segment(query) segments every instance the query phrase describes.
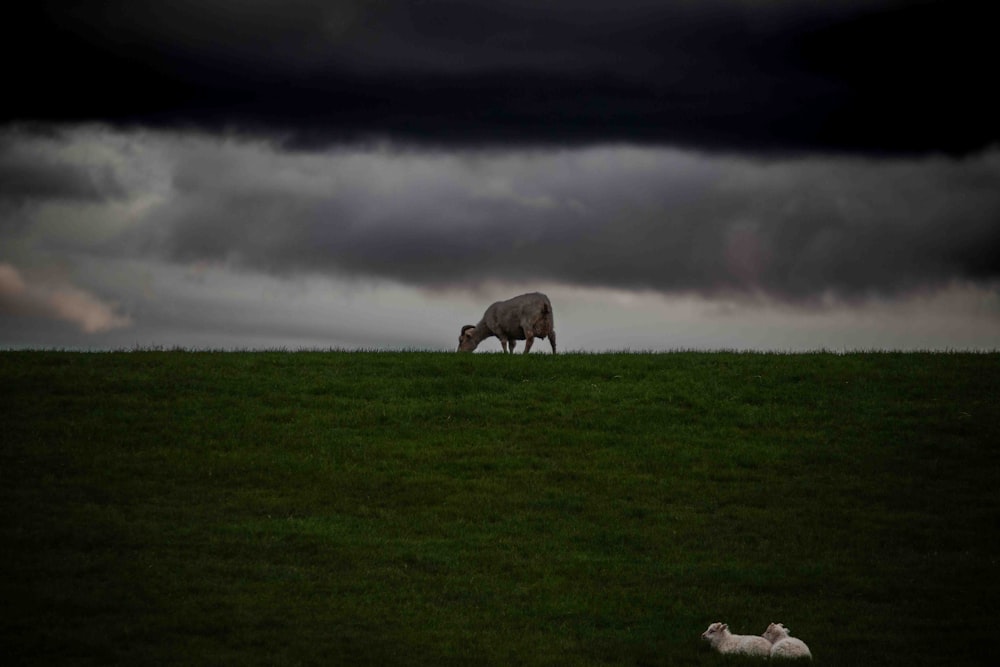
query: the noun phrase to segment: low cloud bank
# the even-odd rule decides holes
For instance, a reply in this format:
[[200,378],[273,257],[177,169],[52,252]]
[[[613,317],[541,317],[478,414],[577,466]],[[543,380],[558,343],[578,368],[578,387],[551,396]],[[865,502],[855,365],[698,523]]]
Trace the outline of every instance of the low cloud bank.
[[[960,159],[944,157],[869,159],[838,157],[767,159],[619,145],[551,150],[420,150],[387,144],[298,153],[265,141],[146,131],[125,132],[95,125],[41,132],[12,127],[0,133],[4,169],[27,177],[0,183],[0,263],[4,264],[2,315],[71,322],[80,330],[107,337],[127,329],[141,339],[171,345],[189,341],[242,340],[255,331],[257,344],[318,344],[425,345],[457,336],[450,329],[477,316],[493,300],[544,286],[561,293],[634,295],[670,324],[672,316],[658,302],[718,304],[742,315],[719,326],[750,322],[762,303],[775,321],[820,323],[830,331],[840,331],[831,314],[842,314],[858,327],[877,326],[877,312],[898,322],[899,304],[924,304],[943,319],[990,332],[1000,285],[1000,150],[992,149]],[[420,307],[404,309],[422,323],[418,334],[390,316],[405,305],[398,299],[351,301],[352,315],[338,315],[341,302],[302,296],[293,314],[267,295],[305,282],[384,292],[392,284],[420,305],[439,299],[467,304],[444,325]],[[740,347],[737,337],[705,336],[712,323],[699,314],[679,345]],[[742,339],[765,346],[774,333],[763,324]],[[627,309],[621,327],[645,321],[641,309]],[[817,345],[790,341],[788,348],[834,346],[829,336],[816,336]],[[212,318],[238,307],[238,328]],[[955,324],[951,335],[979,348],[983,337],[962,337]],[[968,318],[951,317],[948,301],[958,302]],[[632,336],[622,343],[645,348],[646,336]],[[75,267],[62,273],[38,272],[34,267]],[[933,347],[947,346],[935,328]],[[654,326],[648,346],[661,346]],[[605,346],[604,340],[590,337],[586,346]],[[617,347],[611,330],[606,346]]]

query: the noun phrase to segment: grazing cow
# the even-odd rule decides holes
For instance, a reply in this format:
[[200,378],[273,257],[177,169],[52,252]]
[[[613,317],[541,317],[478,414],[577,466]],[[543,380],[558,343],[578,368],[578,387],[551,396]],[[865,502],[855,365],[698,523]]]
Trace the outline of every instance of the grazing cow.
[[460,332],[458,351],[474,351],[481,341],[495,335],[499,340],[505,353],[514,351],[516,340],[525,340],[525,355],[530,351],[535,338],[548,338],[554,355],[556,351],[556,338],[554,328],[552,307],[547,295],[536,292],[521,295],[508,300],[493,303],[487,310],[478,324],[464,326]]

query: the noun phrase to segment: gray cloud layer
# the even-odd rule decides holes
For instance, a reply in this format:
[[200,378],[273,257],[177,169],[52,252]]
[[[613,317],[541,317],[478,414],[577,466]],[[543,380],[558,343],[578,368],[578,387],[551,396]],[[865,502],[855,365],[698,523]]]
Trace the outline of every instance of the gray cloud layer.
[[551,151],[413,151],[389,147],[310,153],[285,152],[265,142],[236,142],[166,134],[123,134],[96,129],[53,136],[7,133],[6,169],[36,176],[7,185],[0,195],[0,226],[9,242],[7,255],[19,248],[34,256],[72,251],[118,258],[147,258],[184,264],[211,263],[282,275],[322,274],[353,278],[381,278],[429,288],[474,287],[494,281],[544,282],[707,295],[763,295],[793,303],[817,302],[829,297],[852,299],[938,289],[959,281],[995,285],[1000,276],[1000,152],[990,151],[964,159],[878,160],[847,158],[765,160],[621,146]]
[[1000,275],[1000,192],[995,187],[1000,171],[996,152],[964,163],[941,159],[918,163],[796,160],[774,163],[701,157],[669,151],[612,148],[550,154],[392,156],[380,154],[342,154],[332,158],[310,184],[306,172],[273,182],[262,173],[239,173],[219,190],[211,165],[179,163],[175,194],[177,203],[156,226],[169,232],[165,243],[177,257],[226,259],[276,271],[308,269],[387,277],[413,284],[439,285],[471,284],[500,277],[553,280],[585,285],[710,293],[762,291],[783,299],[806,300],[830,291],[847,297],[936,287],[953,280],[990,280]]
[[917,2],[888,0],[823,3],[794,0],[703,0],[698,2],[466,0],[384,1],[376,0],[149,3],[108,0],[79,3],[39,0],[7,16],[0,53],[6,62],[26,64],[9,68],[0,122],[98,120],[117,123],[246,131],[285,138],[295,146],[315,146],[374,137],[450,145],[575,145],[623,141],[722,150],[905,153],[939,151],[962,154],[983,149],[1000,140],[996,122],[1000,107],[993,92],[993,38],[988,3],[960,0]]

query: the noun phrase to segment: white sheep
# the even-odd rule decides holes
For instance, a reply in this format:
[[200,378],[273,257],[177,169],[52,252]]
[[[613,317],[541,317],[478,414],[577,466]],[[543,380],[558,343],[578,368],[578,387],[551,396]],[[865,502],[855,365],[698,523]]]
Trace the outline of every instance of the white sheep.
[[529,353],[535,338],[548,338],[554,355],[556,351],[556,338],[554,329],[553,312],[550,301],[546,295],[538,292],[518,296],[508,300],[493,303],[487,310],[478,324],[463,326],[460,333],[458,351],[473,351],[484,339],[495,336],[500,340],[503,351],[513,353],[517,340],[525,340],[525,354]]
[[717,622],[711,624],[705,632],[701,635],[703,639],[709,642],[714,649],[720,653],[731,654],[742,654],[763,657],[769,657],[771,650],[771,643],[762,637],[754,635],[735,635],[730,633],[727,624]]
[[771,623],[763,634],[763,638],[773,644],[770,650],[770,658],[812,658],[810,650],[804,642],[799,639],[790,636],[788,629],[782,623]]

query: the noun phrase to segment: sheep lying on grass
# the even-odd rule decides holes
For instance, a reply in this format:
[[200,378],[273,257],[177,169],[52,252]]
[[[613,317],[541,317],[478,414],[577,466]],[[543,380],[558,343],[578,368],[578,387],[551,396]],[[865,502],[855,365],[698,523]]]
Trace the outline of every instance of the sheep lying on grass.
[[706,631],[702,634],[702,638],[709,642],[714,649],[720,653],[731,654],[742,654],[763,657],[769,657],[772,648],[771,642],[760,636],[752,635],[735,635],[730,633],[727,624],[717,622],[711,624]]
[[788,629],[780,623],[771,623],[763,634],[763,638],[772,644],[770,651],[770,658],[813,658],[805,642],[790,636]]

